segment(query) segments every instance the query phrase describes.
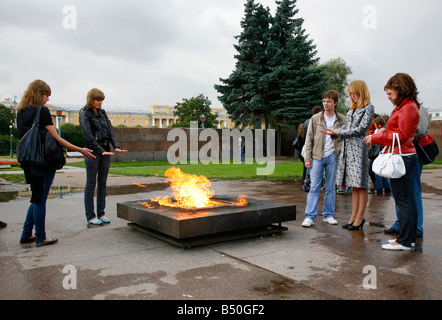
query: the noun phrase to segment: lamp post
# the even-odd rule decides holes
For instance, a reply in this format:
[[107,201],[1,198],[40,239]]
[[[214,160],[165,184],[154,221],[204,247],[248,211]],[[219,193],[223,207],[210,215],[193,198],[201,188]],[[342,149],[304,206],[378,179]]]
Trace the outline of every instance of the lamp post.
[[13,136],[12,131],[13,125],[11,125],[13,124],[9,125],[10,131],[10,157],[13,158],[13,138],[12,140]]
[[60,126],[62,111],[59,109],[58,108],[56,112],[57,118],[57,127],[59,136],[61,137],[61,126]]
[[204,114],[202,114],[200,118],[201,118],[202,123],[202,127],[204,130],[204,125],[206,118]]

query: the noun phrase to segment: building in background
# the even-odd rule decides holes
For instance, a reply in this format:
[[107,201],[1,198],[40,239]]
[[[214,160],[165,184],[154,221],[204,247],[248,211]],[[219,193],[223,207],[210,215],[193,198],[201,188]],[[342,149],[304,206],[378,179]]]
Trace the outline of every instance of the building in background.
[[[145,127],[166,128],[171,127],[174,123],[179,122],[179,118],[174,116],[174,107],[165,105],[151,105],[148,112],[130,110],[126,111],[122,108],[119,109],[105,108],[108,117],[114,127]],[[53,123],[58,127],[58,119],[60,119],[60,126],[66,123],[70,123],[74,125],[79,125],[79,112],[82,106],[58,106],[49,103],[45,106],[49,109],[53,119]],[[225,109],[223,108],[212,108],[212,112],[217,115],[218,125],[219,129],[229,128],[230,129],[234,127],[234,123],[229,118]],[[16,110],[18,103],[9,99],[0,102],[0,103]]]

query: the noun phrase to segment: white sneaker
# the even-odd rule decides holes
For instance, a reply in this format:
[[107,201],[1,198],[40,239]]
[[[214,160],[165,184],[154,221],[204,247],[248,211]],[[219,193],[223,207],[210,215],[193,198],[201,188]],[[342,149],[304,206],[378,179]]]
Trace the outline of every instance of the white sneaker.
[[406,247],[399,244],[395,245],[389,243],[389,244],[382,245],[382,249],[396,251],[410,251],[411,249],[411,247]]
[[303,227],[309,227],[313,225],[314,225],[314,221],[310,218],[307,217],[307,219],[306,217],[302,224]]
[[337,221],[332,217],[328,217],[328,218],[323,219],[323,221],[329,224],[333,225],[337,225]]
[[[389,242],[387,243],[391,244],[395,242],[396,242],[397,239],[391,239],[387,241]],[[411,243],[411,247],[415,247],[415,243]]]

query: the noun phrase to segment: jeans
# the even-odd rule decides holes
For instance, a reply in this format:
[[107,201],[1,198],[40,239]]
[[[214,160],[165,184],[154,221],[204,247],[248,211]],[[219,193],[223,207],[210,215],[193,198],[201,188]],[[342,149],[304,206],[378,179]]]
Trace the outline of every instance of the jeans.
[[390,193],[391,191],[391,186],[388,178],[382,177],[375,174],[375,190],[378,194],[386,193]]
[[46,202],[53,180],[55,175],[55,171],[52,171],[45,174],[45,183],[43,191],[41,197],[41,203],[39,204],[33,203],[29,206],[24,224],[22,233],[21,238],[26,239],[31,237],[33,228],[35,225],[35,236],[37,242],[43,242],[46,238],[45,226],[46,208]]
[[305,212],[305,216],[313,220],[316,218],[318,208],[318,204],[324,169],[325,171],[325,184],[326,190],[324,198],[324,207],[322,211],[324,218],[332,217],[335,211],[335,179],[338,161],[335,152],[333,154],[320,160],[312,159],[312,167],[310,170],[310,190],[307,196],[307,202]]
[[[104,211],[106,206],[106,184],[111,160],[110,156],[104,156],[93,153],[96,157],[95,159],[91,158],[85,158],[87,176],[84,196],[84,200],[86,217],[87,221],[93,219],[97,216],[98,218],[102,217],[105,213]],[[94,206],[94,193],[96,184],[97,186],[97,215],[95,215]]]
[[[416,203],[418,219],[417,224],[417,236],[423,237],[423,214],[422,193],[421,180],[422,168],[423,166],[420,160],[418,159],[415,166],[413,168],[412,172],[413,194]],[[397,206],[396,208],[397,219],[392,228],[399,232],[400,228],[399,212]]]
[[399,229],[399,235],[396,241],[403,246],[410,247],[412,243],[416,243],[418,217],[414,186],[415,182],[413,182],[414,178],[414,169],[418,160],[416,154],[402,157],[406,167],[406,173],[403,177],[396,179],[390,179],[393,196],[395,200],[398,214],[399,214],[398,218],[400,222]]

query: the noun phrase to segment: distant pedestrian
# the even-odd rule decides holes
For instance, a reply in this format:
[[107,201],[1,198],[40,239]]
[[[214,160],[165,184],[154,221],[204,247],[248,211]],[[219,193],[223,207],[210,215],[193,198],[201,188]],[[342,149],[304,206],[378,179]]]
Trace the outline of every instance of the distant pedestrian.
[[[106,199],[106,184],[111,160],[110,156],[114,154],[110,148],[111,144],[116,152],[121,154],[128,151],[121,149],[115,137],[112,125],[107,116],[106,112],[102,109],[102,105],[105,95],[101,90],[94,88],[89,91],[87,95],[87,104],[80,111],[80,125],[88,148],[92,149],[95,158],[91,159],[85,159],[87,176],[86,181],[84,201],[86,218],[90,225],[100,225],[111,222],[105,215]],[[94,205],[94,193],[97,184],[97,211],[95,214]]]
[[[380,195],[385,194],[391,194],[391,188],[390,184],[389,179],[375,174],[372,169],[372,165],[374,161],[378,156],[382,149],[381,145],[372,145],[369,149],[369,173],[372,180],[374,186],[373,193]],[[380,115],[373,120],[374,129],[371,134],[382,133],[386,131],[386,124],[384,119]]]
[[[304,121],[302,125],[302,133],[299,132],[299,127],[298,130],[298,137],[300,133],[302,136],[302,146],[300,151],[300,158],[303,163],[303,168],[302,183],[303,181],[303,184],[307,174],[309,174],[310,169],[305,168],[305,161],[303,153],[304,148],[305,144],[305,140],[307,135],[308,128],[311,117]],[[322,107],[320,106],[314,106],[312,109],[312,116],[322,111]]]

